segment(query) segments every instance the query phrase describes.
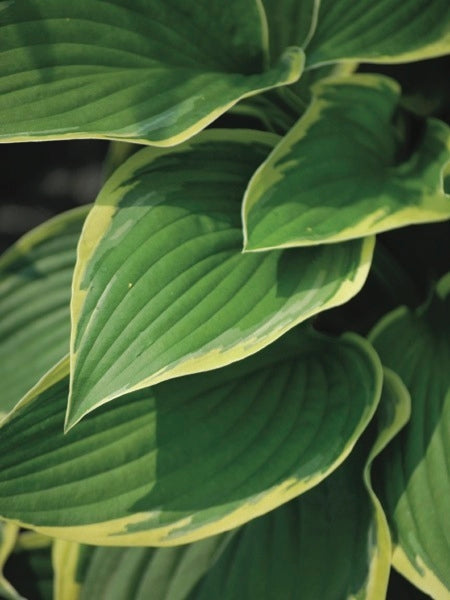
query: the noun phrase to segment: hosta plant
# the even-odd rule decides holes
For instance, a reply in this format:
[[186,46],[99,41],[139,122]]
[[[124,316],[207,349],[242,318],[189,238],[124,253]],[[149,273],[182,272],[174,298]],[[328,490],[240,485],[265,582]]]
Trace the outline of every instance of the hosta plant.
[[4,598],[144,600],[273,599],[332,600],[398,597],[387,584],[393,568],[401,574],[396,586],[413,594],[406,581],[436,600],[450,599],[450,280],[448,254],[450,150],[449,103],[450,5],[447,0],[88,0],[0,1],[0,139],[3,143],[89,138],[110,139],[105,181],[94,204],[64,212],[20,238],[0,259],[0,519],[0,593]]

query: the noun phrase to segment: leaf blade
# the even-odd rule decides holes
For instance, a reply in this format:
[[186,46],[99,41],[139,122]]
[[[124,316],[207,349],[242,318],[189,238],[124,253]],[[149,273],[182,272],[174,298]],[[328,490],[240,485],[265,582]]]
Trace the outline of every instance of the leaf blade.
[[[303,326],[260,353],[223,369],[174,380],[129,395],[94,412],[65,435],[62,430],[68,385],[68,365],[65,361],[30,393],[3,422],[0,444],[11,449],[11,438],[16,439],[14,453],[0,453],[0,515],[50,536],[100,545],[175,545],[197,540],[233,528],[282,504],[320,482],[345,459],[372,416],[380,395],[382,374],[379,360],[369,345],[357,336],[349,335],[337,340],[316,333]],[[346,402],[349,394],[355,401]]]
[[276,61],[286,47],[293,46],[306,47],[315,30],[320,3],[319,0],[310,0],[299,2],[292,0],[283,0],[283,2],[272,0],[262,0],[267,18],[269,33],[269,48],[272,61]]
[[354,60],[378,63],[410,62],[444,55],[450,53],[450,10],[445,0],[422,1],[406,0],[400,4],[393,0],[387,2],[363,0],[356,5],[349,0],[322,0],[315,33],[308,47],[308,65],[312,67],[341,60]]
[[299,78],[305,58],[299,49],[290,49],[273,68],[264,71],[265,54],[264,31],[257,2],[253,0],[198,2],[188,9],[183,1],[172,2],[170,7],[159,0],[140,1],[131,5],[123,0],[68,4],[60,0],[26,0],[18,7],[13,3],[4,3],[2,14],[0,89],[0,108],[4,118],[0,127],[0,140],[9,141],[97,137],[165,146],[177,144],[198,132],[242,98]]
[[448,438],[448,410],[450,399],[448,392],[449,383],[447,366],[449,354],[448,337],[448,278],[443,278],[438,286],[438,292],[425,306],[414,312],[403,307],[389,314],[381,320],[371,333],[371,339],[384,362],[401,376],[411,394],[412,408],[410,421],[399,437],[390,444],[379,460],[380,495],[393,533],[394,541],[393,566],[416,586],[436,598],[447,598],[450,592],[450,582],[448,578],[448,521],[444,504],[450,486],[448,468],[445,462],[445,449]]
[[[408,414],[408,393],[396,374],[386,372],[381,400],[375,418],[377,426],[369,426],[346,461],[322,483],[304,495],[241,528],[229,542],[222,554],[189,596],[189,600],[203,600],[220,595],[224,600],[238,597],[249,600],[256,596],[261,599],[299,597],[305,600],[320,598],[327,600],[343,599],[378,600],[385,597],[390,569],[390,539],[388,526],[379,502],[371,487],[370,472],[372,460],[404,424]],[[323,576],[323,563],[327,564],[327,578]]]
[[76,247],[83,223],[88,211],[86,206],[63,214],[47,222],[21,238],[13,247],[3,254],[0,260],[0,311],[3,317],[0,326],[0,376],[3,386],[0,410],[5,416],[21,398],[49,369],[69,352],[71,279],[76,259]]
[[259,132],[222,130],[206,132],[184,145],[168,151],[149,149],[134,156],[120,169],[103,190],[89,216],[81,238],[73,286],[71,356],[72,379],[67,424],[72,427],[86,413],[124,393],[142,388],[170,378],[219,367],[248,356],[275,340],[296,324],[323,310],[346,301],[359,290],[367,274],[373,250],[373,239],[347,243],[334,249],[322,248],[254,256],[241,254],[240,201],[249,176],[266,154],[275,136]]
[[428,120],[423,137],[411,156],[399,162],[397,156],[402,147],[392,121],[399,94],[398,85],[392,80],[381,76],[359,75],[326,79],[314,85],[314,100],[304,115],[277,146],[251,179],[244,198],[243,213],[245,249],[249,251],[330,243],[353,239],[415,223],[441,221],[450,217],[450,195],[444,190],[444,175],[450,151],[450,130],[446,124],[433,119]]

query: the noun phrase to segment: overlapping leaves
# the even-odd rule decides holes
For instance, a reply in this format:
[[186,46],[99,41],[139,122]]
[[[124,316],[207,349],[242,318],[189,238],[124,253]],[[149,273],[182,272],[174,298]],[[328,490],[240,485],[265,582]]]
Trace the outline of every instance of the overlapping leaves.
[[415,61],[450,54],[450,9],[447,0],[404,0],[400,3],[395,0],[331,0],[263,0],[269,26],[269,38],[272,57],[277,58],[286,47],[293,45],[302,47],[306,51],[307,69],[315,69],[320,66],[341,61],[360,61],[378,63],[397,63]]
[[[140,0],[131,4],[118,0],[66,3],[59,0],[0,2],[0,138],[5,141],[92,137],[137,141],[156,146],[175,145],[198,132],[244,97],[253,96],[239,111],[257,117],[265,128],[284,133],[301,117],[285,138],[247,131],[211,131],[173,150],[143,150],[121,167],[103,189],[82,233],[73,289],[71,358],[48,371],[67,351],[69,286],[83,211],[63,217],[20,242],[0,263],[0,338],[1,411],[7,413],[33,384],[44,376],[2,423],[0,439],[0,515],[51,535],[102,545],[189,545],[176,548],[101,548],[87,551],[73,542],[57,541],[54,556],[57,599],[153,597],[168,600],[216,598],[383,598],[386,590],[391,542],[384,513],[371,487],[370,463],[406,420],[408,393],[398,377],[387,370],[383,398],[370,428],[380,395],[381,365],[369,343],[351,334],[337,339],[315,333],[309,324],[290,330],[313,315],[350,299],[365,282],[374,240],[367,235],[410,224],[443,220],[450,216],[449,198],[444,187],[450,144],[449,127],[431,118],[407,140],[409,117],[399,110],[399,86],[386,77],[362,75],[319,80],[355,66],[355,61],[403,62],[450,52],[450,6],[443,0],[341,0],[196,2]],[[448,280],[442,280],[437,295],[416,313],[401,309],[383,320],[371,337],[385,364],[401,375],[412,397],[411,422],[381,455],[376,478],[393,537],[393,566],[420,588],[438,599],[450,596],[446,499],[450,494],[447,453],[449,413]],[[289,89],[279,87],[299,79],[305,50],[308,75]],[[242,224],[247,250],[269,250],[261,253],[242,253]],[[15,598],[15,591],[2,579],[3,591]],[[11,537],[3,546],[2,560],[11,549]]]
[[151,548],[103,547],[84,546],[73,542],[56,541],[54,551],[58,589],[55,600],[89,600],[93,598],[115,600],[149,600],[183,600],[220,555],[229,540],[231,533],[211,537],[192,544],[160,549]]
[[450,158],[450,128],[442,122],[432,119],[428,120],[416,146],[404,157],[401,139],[396,130],[394,119],[399,93],[398,85],[391,79],[373,75],[354,75],[350,77],[326,79],[313,87],[314,98],[308,110],[278,145],[252,179],[247,190],[243,209],[246,249],[254,250],[327,243],[360,237],[413,223],[444,220],[450,217],[450,196],[444,189],[444,169]]
[[360,290],[370,266],[373,239],[351,241],[340,245],[256,254],[242,254],[241,201],[248,179],[270,150],[277,136],[257,132],[232,130],[205,132],[184,145],[170,150],[145,149],[128,160],[106,184],[88,218],[80,242],[72,302],[71,397],[69,401],[68,424],[72,425],[92,409],[125,393],[177,376],[219,367],[244,358],[272,342],[296,324],[321,311],[344,302]]
[[315,29],[319,7],[319,0],[262,0],[267,18],[269,34],[269,49],[272,62],[276,62],[286,47],[294,46],[306,47]]
[[[329,600],[357,598],[369,600],[378,600],[385,596],[390,568],[390,538],[385,518],[378,500],[371,489],[370,476],[371,462],[403,425],[408,417],[409,401],[407,392],[398,377],[391,373],[386,373],[381,403],[377,415],[377,427],[371,427],[358,442],[355,449],[345,463],[321,484],[309,492],[267,515],[248,524],[236,533],[224,550],[222,554],[189,596],[189,600],[206,600],[213,597],[229,600],[239,597],[244,600],[282,598],[322,599]],[[327,577],[318,566],[322,564],[327,564]]]
[[344,460],[374,413],[379,398],[382,378],[379,361],[369,344],[355,335],[336,339],[314,333],[307,325],[292,331],[265,350],[222,369],[169,381],[123,397],[96,410],[64,436],[63,425],[68,389],[67,360],[45,378],[15,410],[2,426],[0,440],[0,515],[58,537],[96,544],[121,545],[171,545],[196,540],[237,526],[280,505],[316,485]]
[[448,515],[448,499],[450,495],[450,474],[448,460],[448,442],[450,438],[450,380],[449,376],[450,350],[450,277],[446,276],[438,285],[436,295],[421,309],[415,312],[401,308],[386,316],[373,331],[371,338],[384,363],[401,375],[410,392],[412,404],[411,419],[403,431],[390,445],[380,459],[380,491],[394,538],[393,565],[423,591],[437,599],[450,597],[449,553],[450,526]]
[[326,63],[349,59],[361,61],[387,63],[406,62],[444,55],[450,53],[450,6],[446,0],[366,0],[321,0],[314,34],[307,48],[308,65],[312,67]]
[[[66,3],[61,0],[27,0],[20,3],[3,2],[1,7],[0,64],[0,139],[11,141],[89,137],[102,137],[162,145],[176,144],[198,132],[244,97],[294,82],[300,77],[303,66],[303,53],[299,46],[306,47],[310,67],[341,60],[371,60],[375,62],[399,62],[443,55],[450,49],[449,10],[446,0],[409,0],[398,5],[394,0],[352,3],[348,0],[325,0],[320,4],[315,0],[274,2],[265,0],[264,7],[255,0],[203,0],[188,6],[182,1],[140,0],[131,4],[122,0]],[[276,60],[275,67],[266,68],[269,52]]]
[[297,48],[289,49],[272,69],[265,70],[266,56],[265,21],[256,0],[204,0],[188,3],[183,0],[164,1],[160,0],[67,2],[63,0],[24,0],[19,3],[2,1],[0,8],[0,140],[9,141],[90,137],[102,137],[162,145],[173,145],[195,134],[227,110],[241,98],[275,86],[295,81],[300,76],[303,64],[303,52]]
[[[61,598],[72,598],[70,590],[74,584],[79,587],[79,599],[106,598],[113,600],[143,600],[150,597],[154,600],[202,600],[211,598],[253,600],[256,596],[261,599],[284,598],[300,598],[304,600],[358,598],[378,600],[385,595],[390,567],[390,539],[387,524],[379,503],[370,486],[370,463],[404,423],[408,416],[409,396],[399,378],[392,373],[386,371],[382,396],[375,423],[366,431],[345,463],[317,487],[289,503],[237,530],[188,545],[171,548],[94,548],[58,541],[54,550],[59,562],[67,564],[67,555],[76,557],[76,567],[71,567],[72,575],[61,580]],[[327,566],[327,578],[317,566],[325,562]]]

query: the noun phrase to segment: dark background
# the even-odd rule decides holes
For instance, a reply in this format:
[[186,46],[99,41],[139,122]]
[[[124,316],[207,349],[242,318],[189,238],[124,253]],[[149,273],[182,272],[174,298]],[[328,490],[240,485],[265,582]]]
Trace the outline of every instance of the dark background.
[[54,215],[82,204],[93,202],[100,188],[102,177],[102,164],[108,148],[108,142],[96,140],[70,140],[72,141],[6,144],[0,144],[0,163],[1,167],[0,190],[0,251],[4,250],[23,234]]

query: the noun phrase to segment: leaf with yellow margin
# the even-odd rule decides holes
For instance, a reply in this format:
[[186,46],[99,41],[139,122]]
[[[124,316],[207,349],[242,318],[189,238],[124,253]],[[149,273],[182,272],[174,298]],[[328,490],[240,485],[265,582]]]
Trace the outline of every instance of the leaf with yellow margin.
[[0,414],[6,415],[49,369],[69,352],[71,283],[76,259],[76,247],[89,207],[82,207],[62,214],[48,221],[25,235],[0,257],[0,373],[1,389]]
[[180,146],[170,149],[145,148],[125,162],[106,183],[89,215],[81,236],[73,284],[71,354],[71,386],[66,425],[71,427],[90,411],[124,394],[176,377],[221,367],[249,356],[271,343],[297,324],[322,311],[344,303],[360,290],[370,269],[374,238],[347,242],[337,246],[290,250],[254,255],[242,254],[241,204],[243,193],[251,175],[279,138],[269,133],[243,130],[209,130]]
[[450,218],[450,195],[445,188],[444,176],[450,164],[450,128],[443,122],[431,118],[426,121],[424,132],[408,156],[403,156],[403,142],[399,137],[393,118],[399,102],[400,88],[394,80],[380,75],[357,74],[344,77],[333,77],[318,81],[312,88],[313,99],[308,109],[275,148],[251,179],[245,194],[243,213],[245,250],[252,251],[333,243],[366,236],[416,223],[443,221]]
[[2,2],[0,8],[0,142],[88,138],[105,138],[161,146],[175,145],[199,132],[240,100],[264,90],[296,81],[303,70],[304,56],[301,48],[291,47],[269,69],[267,50],[267,28],[260,0],[197,0],[191,3],[184,0],[90,0],[86,2],[59,0],[23,0],[19,2]]
[[411,395],[411,419],[399,436],[387,447],[376,464],[379,484],[377,488],[392,531],[394,545],[393,564],[396,569],[424,592],[437,600],[448,600],[450,596],[450,524],[448,506],[450,491],[449,453],[450,429],[450,273],[438,283],[434,294],[425,305],[415,311],[402,307],[385,316],[374,329],[370,337],[383,362],[401,376]]
[[308,324],[295,329],[261,352],[221,369],[168,381],[127,395],[96,410],[64,435],[63,427],[69,381],[67,360],[48,374],[2,423],[0,438],[0,516],[51,536],[99,545],[174,545],[191,542],[231,529],[273,509],[317,485],[344,461],[374,414],[381,393],[382,371],[377,355],[365,340],[351,333],[337,339],[314,332]]
[[345,60],[353,60],[377,63],[396,63],[416,61],[444,55],[450,53],[450,3],[445,0],[321,0],[314,34],[307,47],[307,63],[309,67]]

